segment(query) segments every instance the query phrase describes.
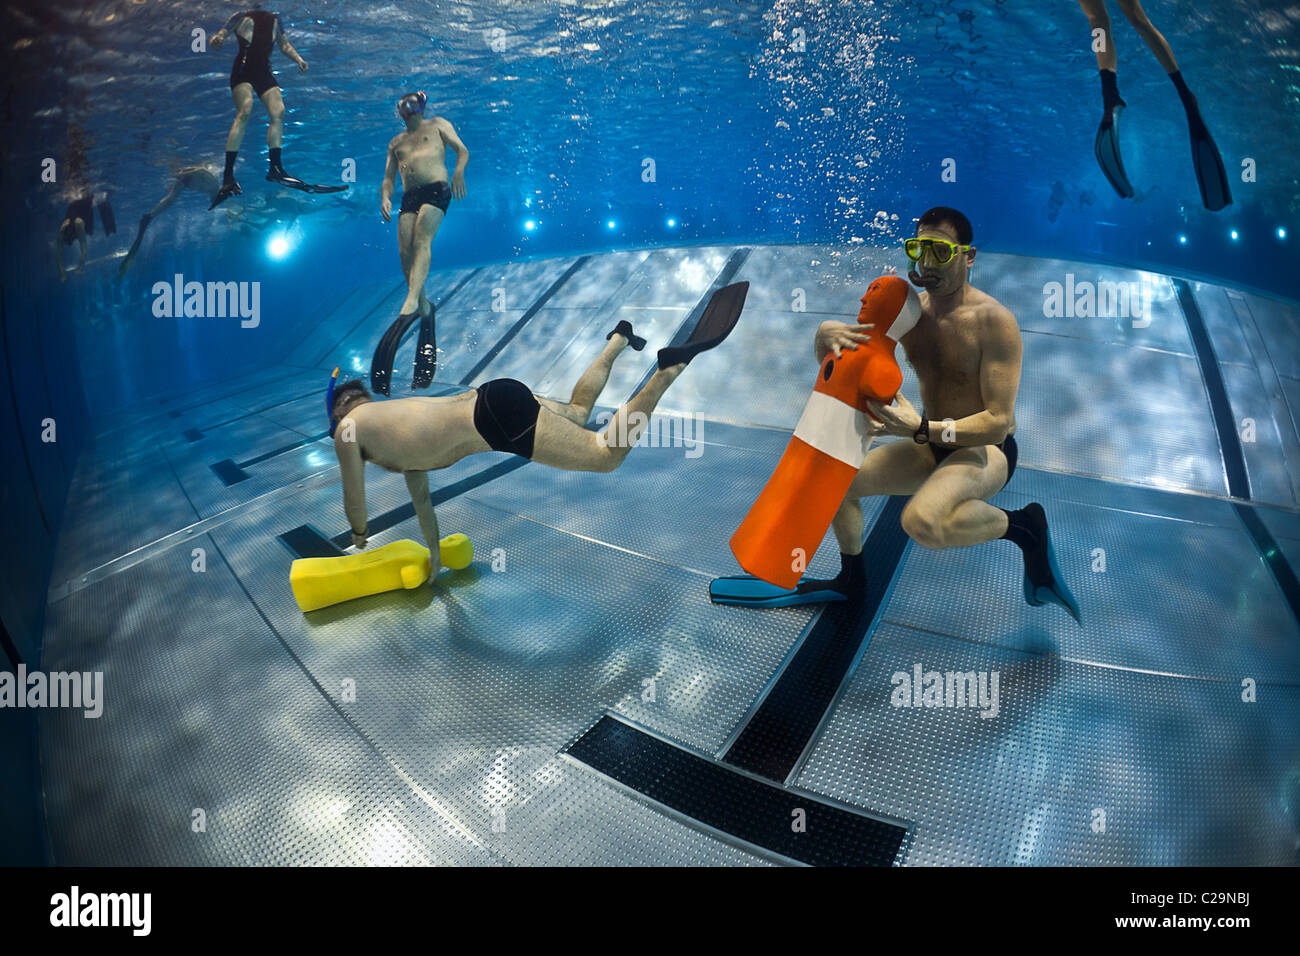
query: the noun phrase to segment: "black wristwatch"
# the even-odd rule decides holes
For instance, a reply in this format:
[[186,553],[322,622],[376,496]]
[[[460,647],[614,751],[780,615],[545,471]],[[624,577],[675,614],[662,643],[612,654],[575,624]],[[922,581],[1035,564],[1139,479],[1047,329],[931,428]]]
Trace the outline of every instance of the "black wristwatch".
[[919,426],[913,436],[913,440],[918,444],[928,444],[930,440],[929,433],[929,420],[923,417]]

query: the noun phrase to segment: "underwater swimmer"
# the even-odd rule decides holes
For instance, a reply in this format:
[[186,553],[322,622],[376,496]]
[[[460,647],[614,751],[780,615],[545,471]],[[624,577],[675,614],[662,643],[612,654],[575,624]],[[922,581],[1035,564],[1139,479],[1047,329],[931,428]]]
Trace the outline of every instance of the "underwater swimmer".
[[[607,335],[607,344],[576,384],[567,404],[534,395],[523,383],[510,379],[494,379],[453,397],[420,396],[377,402],[359,379],[348,382],[327,393],[331,432],[342,478],[345,511],[355,547],[364,548],[368,534],[364,473],[365,461],[404,475],[420,527],[432,555],[438,555],[439,529],[428,491],[427,471],[447,468],[469,455],[492,451],[508,452],[557,469],[609,473],[618,467],[638,440],[659,400],[696,354],[721,342],[719,337],[659,350],[658,368],[641,389],[615,412],[603,433],[584,427],[617,357],[629,345],[639,352],[646,344],[625,320]],[[743,306],[746,282],[717,291],[699,321],[700,329],[731,329]]]
[[190,190],[208,196],[214,200],[220,188],[220,181],[211,166],[201,164],[182,167],[176,171],[169,191],[156,205],[152,210],[141,217],[136,238],[119,268],[119,280],[123,277],[139,249],[146,230],[151,223],[171,206],[183,191]]
[[233,176],[235,163],[251,114],[254,95],[261,100],[268,113],[268,142],[270,166],[266,179],[299,189],[306,185],[287,174],[282,165],[282,145],[284,105],[280,89],[271,69],[270,59],[272,47],[276,46],[304,72],[308,69],[307,63],[292,46],[283,30],[279,15],[258,8],[233,15],[221,30],[210,38],[210,45],[218,50],[231,32],[235,34],[239,48],[229,77],[236,114],[228,133],[223,180],[210,208],[243,191]]
[[[87,252],[87,237],[94,234],[94,216],[95,206],[93,193],[87,192],[69,204],[60,223],[54,247],[56,264],[61,282],[66,280],[66,271],[63,262],[62,246],[78,242],[80,254],[79,263],[72,271],[79,272],[85,267]],[[104,196],[98,205],[105,235],[113,235],[116,231],[115,219],[109,200]]]
[[[1187,86],[1170,46],[1159,30],[1153,25],[1138,0],[1118,0],[1119,7],[1165,71],[1174,85],[1185,111],[1190,137],[1194,169],[1205,208],[1215,212],[1232,203],[1230,184],[1219,150],[1200,113],[1198,101]],[[1093,32],[1101,31],[1105,39],[1104,47],[1094,49],[1102,86],[1103,116],[1095,141],[1095,155],[1105,175],[1121,198],[1135,198],[1135,191],[1125,174],[1118,138],[1118,117],[1127,104],[1119,95],[1117,83],[1118,58],[1105,0],[1078,0]]]
[[[1014,316],[995,299],[969,285],[968,272],[976,256],[971,225],[962,212],[938,206],[920,217],[915,238],[905,241],[905,251],[914,265],[909,277],[921,290],[921,317],[899,340],[917,375],[926,413],[923,417],[900,392],[893,406],[871,403],[875,433],[913,439],[877,445],[867,453],[831,524],[841,551],[841,574],[830,580],[807,579],[789,591],[747,578],[720,579],[710,591],[719,603],[778,606],[857,597],[866,592],[867,571],[862,552],[864,521],[860,499],[870,495],[911,495],[901,517],[903,528],[914,541],[930,549],[965,547],[1004,537],[1022,550],[1025,564],[1025,598],[1030,604],[1059,603],[1078,620],[1078,606],[1056,571],[1043,508],[1035,502],[1010,512],[986,503],[1009,482],[1017,462],[1014,407],[1021,373],[1021,338]],[[820,325],[814,341],[817,362],[870,341],[858,324],[829,321]]]
[[[392,361],[403,335],[418,316],[421,323],[418,341],[413,386],[420,389],[432,383],[436,367],[436,344],[433,309],[424,288],[431,264],[431,244],[452,199],[462,200],[467,193],[464,174],[470,154],[451,123],[443,117],[426,115],[428,99],[424,90],[402,96],[395,110],[407,128],[389,142],[386,168],[380,190],[381,212],[385,222],[391,222],[392,196],[399,170],[402,177],[403,191],[398,224],[399,259],[409,289],[395,322],[382,339],[377,351],[372,382],[381,393],[388,394],[384,370],[391,376]],[[456,152],[457,163],[449,180],[445,155],[448,146]]]

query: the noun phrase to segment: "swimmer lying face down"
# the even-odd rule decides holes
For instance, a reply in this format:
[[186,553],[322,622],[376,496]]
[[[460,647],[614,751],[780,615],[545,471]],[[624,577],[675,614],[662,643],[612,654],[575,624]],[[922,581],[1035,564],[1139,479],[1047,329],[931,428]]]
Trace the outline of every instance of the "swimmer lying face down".
[[642,388],[614,414],[604,431],[594,432],[585,427],[617,356],[630,345],[637,351],[646,345],[627,321],[620,321],[597,358],[580,377],[567,404],[534,395],[525,385],[512,379],[495,379],[458,395],[443,397],[415,397],[377,401],[361,381],[349,381],[334,390],[331,419],[343,486],[344,506],[355,547],[364,548],[368,536],[363,464],[367,461],[404,475],[416,515],[437,573],[440,533],[428,489],[427,472],[451,466],[470,454],[501,450],[563,470],[605,472],[616,470],[643,432],[656,405],[693,356],[720,343],[740,313],[747,282],[718,290],[696,326],[710,334],[658,351],[658,367]]

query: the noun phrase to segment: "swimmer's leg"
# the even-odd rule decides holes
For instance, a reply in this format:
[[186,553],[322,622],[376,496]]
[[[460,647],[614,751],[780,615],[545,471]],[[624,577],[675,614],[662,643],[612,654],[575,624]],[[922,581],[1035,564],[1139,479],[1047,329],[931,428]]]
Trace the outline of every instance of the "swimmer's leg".
[[171,189],[155,206],[151,211],[142,215],[139,225],[137,235],[119,268],[119,280],[124,276],[131,262],[137,253],[146,230],[151,223],[155,219],[171,206],[184,188],[181,182],[178,178],[173,183]]
[[[424,304],[428,303],[424,288],[431,262],[431,243],[443,219],[442,210],[427,204],[420,207],[418,214],[414,217],[409,256],[410,266],[407,274],[408,292],[398,314],[425,313]],[[399,216],[399,231],[401,223],[403,216]]]
[[237,111],[229,132],[226,147],[224,172],[221,186],[209,207],[210,211],[233,195],[241,194],[242,190],[234,176],[234,170],[237,157],[251,114],[254,92],[251,83],[241,83],[232,89],[232,97]]
[[617,410],[605,429],[599,433],[590,431],[544,404],[539,412],[532,460],[566,470],[602,472],[613,471],[620,465],[642,434],[656,405],[668,388],[687,367],[684,363],[655,371],[645,385],[626,403]]
[[583,373],[573,388],[569,402],[565,404],[541,397],[537,400],[548,408],[580,425],[585,425],[589,419],[596,401],[606,385],[615,359],[630,344],[632,337],[644,344],[644,339],[635,336],[629,323],[623,320],[607,338],[607,343],[595,360]]

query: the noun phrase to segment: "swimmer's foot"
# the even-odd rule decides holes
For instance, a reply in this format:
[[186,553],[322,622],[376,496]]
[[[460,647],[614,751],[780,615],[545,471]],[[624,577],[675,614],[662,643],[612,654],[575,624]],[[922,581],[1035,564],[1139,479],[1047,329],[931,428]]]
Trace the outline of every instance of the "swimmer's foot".
[[234,195],[238,195],[242,194],[242,189],[233,177],[228,177],[223,180],[222,185],[209,207],[209,210],[213,209]]
[[1060,604],[1079,624],[1083,624],[1078,603],[1066,585],[1057,565],[1049,534],[1047,521],[1042,506],[1034,501],[1021,509],[1003,512],[1008,516],[1008,528],[1003,537],[1012,541],[1021,549],[1024,559],[1024,593],[1026,601],[1033,607],[1051,603]]
[[611,339],[615,334],[621,335],[627,339],[629,344],[635,351],[639,351],[643,350],[646,344],[646,340],[642,337],[635,335],[631,324],[626,320],[620,320],[614,330],[607,334],[607,340]]
[[313,186],[287,173],[282,166],[273,164],[270,168],[266,177],[267,181],[273,182],[286,187],[306,191],[311,191]]
[[783,607],[861,599],[866,594],[867,578],[863,555],[848,555],[841,553],[841,573],[832,579],[802,579],[794,589],[779,588],[753,576],[722,577],[713,580],[710,585],[710,598],[713,603],[752,607]]

